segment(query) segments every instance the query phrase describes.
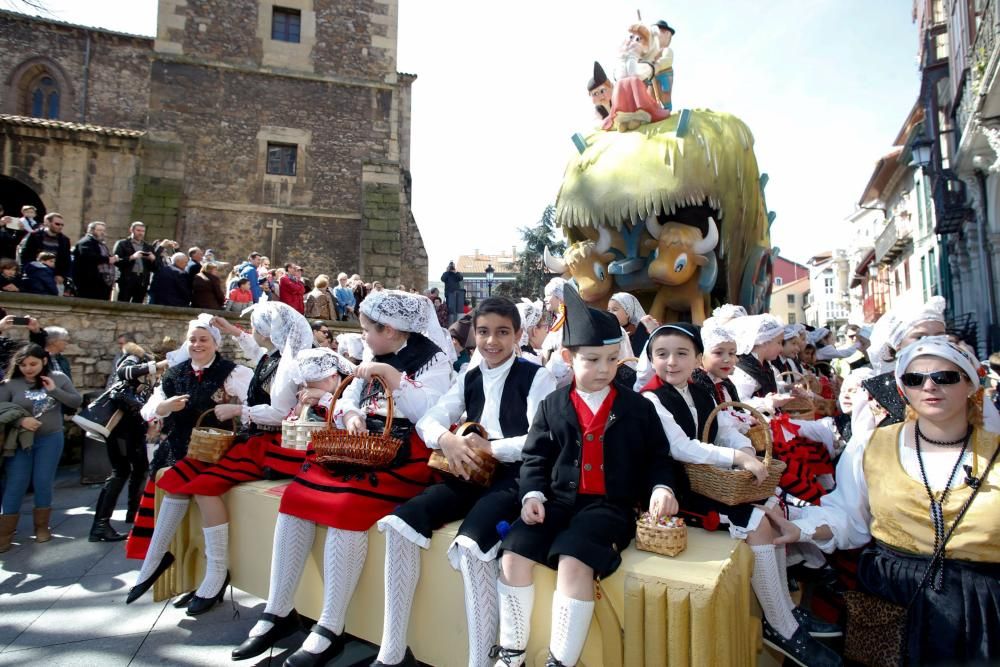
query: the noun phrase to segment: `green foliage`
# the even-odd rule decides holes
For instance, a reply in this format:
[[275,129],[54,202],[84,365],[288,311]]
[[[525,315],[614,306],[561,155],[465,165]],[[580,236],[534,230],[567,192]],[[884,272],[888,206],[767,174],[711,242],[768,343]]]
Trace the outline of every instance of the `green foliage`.
[[523,227],[519,229],[524,245],[517,262],[518,274],[516,280],[502,283],[494,290],[496,294],[506,296],[516,301],[523,297],[534,299],[542,297],[545,284],[554,276],[546,272],[543,261],[543,252],[547,246],[553,255],[561,256],[566,248],[566,244],[557,233],[555,222],[555,205],[548,205],[537,224],[531,227]]

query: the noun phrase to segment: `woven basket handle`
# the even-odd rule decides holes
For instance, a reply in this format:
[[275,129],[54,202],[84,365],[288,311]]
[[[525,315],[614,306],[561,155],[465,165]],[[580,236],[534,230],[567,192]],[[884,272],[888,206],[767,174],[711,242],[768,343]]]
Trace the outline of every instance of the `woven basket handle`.
[[640,358],[636,357],[627,357],[625,358],[620,360],[617,365],[620,367],[630,362],[638,362]]
[[729,407],[733,407],[747,411],[758,421],[758,424],[765,426],[767,433],[767,438],[764,461],[765,467],[770,464],[772,456],[773,438],[766,418],[758,411],[751,406],[745,403],[734,401],[727,401],[718,404],[711,412],[706,420],[702,436],[702,441],[708,443],[709,439],[710,428],[713,422],[721,411]]
[[792,370],[781,372],[778,378],[782,378],[787,375],[791,376],[793,383],[797,381],[795,377],[796,375],[800,380],[804,379],[804,375],[796,371]]
[[[207,415],[214,412],[214,408],[211,408],[201,413],[195,424],[194,428],[200,428],[202,421],[205,417]],[[230,418],[229,423],[231,427],[231,430],[235,431],[235,418]]]
[[476,422],[468,421],[458,426],[455,431],[455,435],[462,436],[472,433],[475,433],[481,436],[483,439],[488,440],[488,433],[484,426]]
[[[394,401],[392,397],[392,393],[388,388],[386,381],[380,375],[374,375],[370,378],[372,382],[379,382],[386,390],[386,397],[387,409],[386,422],[383,433],[383,437],[388,437],[390,433],[394,412]],[[337,402],[341,397],[349,384],[354,380],[359,378],[352,374],[345,377],[336,390],[331,405],[331,409],[327,411],[327,425],[331,424],[333,412]]]

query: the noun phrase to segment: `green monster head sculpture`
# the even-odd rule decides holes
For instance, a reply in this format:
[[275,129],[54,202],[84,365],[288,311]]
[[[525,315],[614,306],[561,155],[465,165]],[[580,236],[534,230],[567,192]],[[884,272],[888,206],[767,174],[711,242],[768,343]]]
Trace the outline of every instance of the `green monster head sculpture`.
[[[658,319],[690,319],[700,322],[715,302],[742,304],[752,313],[766,309],[771,282],[770,221],[763,193],[763,186],[753,149],[754,138],[746,125],[733,115],[705,110],[686,111],[628,132],[594,130],[576,141],[583,150],[568,163],[557,201],[556,220],[571,243],[606,241],[610,230],[612,254],[618,259],[609,263],[608,273],[614,276],[617,290],[630,291],[644,300]],[[686,225],[693,228],[689,234],[681,228]]]

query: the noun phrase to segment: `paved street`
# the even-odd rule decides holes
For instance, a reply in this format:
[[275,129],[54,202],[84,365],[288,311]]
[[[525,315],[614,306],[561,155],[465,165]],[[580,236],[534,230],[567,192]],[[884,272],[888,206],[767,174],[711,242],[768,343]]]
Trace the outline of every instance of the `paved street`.
[[[79,485],[79,468],[61,468],[57,482],[52,520],[53,541],[37,545],[32,538],[31,497],[26,498],[13,548],[0,556],[0,665],[90,666],[145,665],[278,665],[303,639],[301,634],[283,641],[271,654],[243,664],[230,661],[230,650],[243,640],[265,605],[262,600],[237,590],[233,599],[195,620],[166,602],[153,603],[151,593],[128,607],[123,602],[137,575],[139,562],[125,559],[123,543],[90,543],[87,539],[99,487]],[[367,665],[374,657],[373,647],[353,641],[334,665]],[[124,531],[124,493],[113,519],[116,528]]]

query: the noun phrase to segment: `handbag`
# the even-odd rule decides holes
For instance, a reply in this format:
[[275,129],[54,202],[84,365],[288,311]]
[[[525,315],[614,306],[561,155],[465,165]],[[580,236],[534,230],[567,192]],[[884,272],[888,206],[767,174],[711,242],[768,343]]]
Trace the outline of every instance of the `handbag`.
[[123,409],[113,397],[114,386],[99,395],[77,414],[70,419],[93,438],[101,442],[106,442],[112,431],[120,421],[123,416]]
[[[894,667],[906,663],[906,650],[910,610],[928,582],[937,565],[943,557],[946,546],[980,490],[982,483],[972,485],[972,492],[960,511],[944,539],[930,559],[922,579],[909,602],[905,607],[871,594],[860,591],[845,592],[844,597],[847,608],[847,620],[844,647],[844,657],[854,662],[872,667]],[[1000,452],[998,445],[979,479],[985,480]]]

